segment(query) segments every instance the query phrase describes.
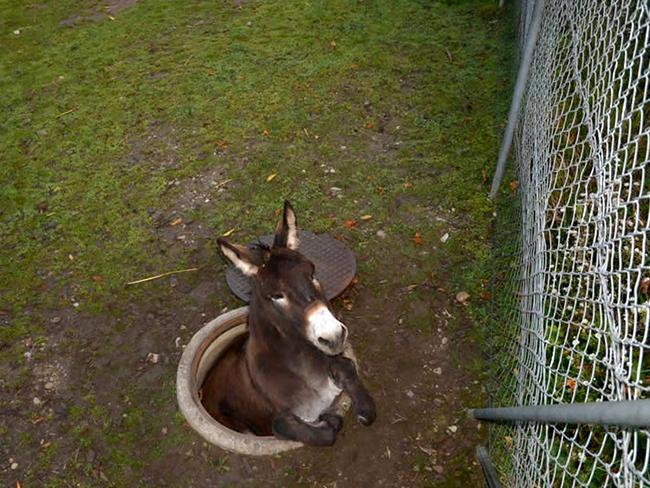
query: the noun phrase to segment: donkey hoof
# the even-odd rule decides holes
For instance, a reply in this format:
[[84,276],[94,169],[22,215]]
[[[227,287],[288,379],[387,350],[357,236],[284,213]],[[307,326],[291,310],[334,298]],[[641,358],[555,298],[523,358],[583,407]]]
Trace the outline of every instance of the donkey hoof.
[[319,420],[326,422],[334,431],[338,433],[341,429],[343,425],[343,419],[340,415],[328,413],[324,413],[319,416]]
[[369,426],[375,421],[376,417],[376,410],[373,408],[367,408],[369,409],[364,409],[356,412],[358,422],[365,426]]

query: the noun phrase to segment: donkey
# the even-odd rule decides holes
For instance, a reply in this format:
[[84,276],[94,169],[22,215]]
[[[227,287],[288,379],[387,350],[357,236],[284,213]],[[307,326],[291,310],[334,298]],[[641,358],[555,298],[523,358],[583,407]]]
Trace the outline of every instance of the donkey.
[[259,244],[252,249],[234,244],[223,238],[217,239],[220,250],[245,275],[253,278],[248,321],[249,334],[244,340],[230,348],[208,374],[202,388],[202,401],[205,408],[217,421],[234,430],[298,441],[314,446],[328,446],[333,444],[344,420],[332,411],[333,402],[343,390],[350,396],[354,413],[361,424],[370,426],[376,418],[376,409],[374,401],[360,380],[354,362],[343,354],[348,332],[346,326],[334,317],[320,284],[314,276],[314,264],[298,251],[297,219],[291,204],[285,200],[283,216],[276,229],[273,244],[269,247]]

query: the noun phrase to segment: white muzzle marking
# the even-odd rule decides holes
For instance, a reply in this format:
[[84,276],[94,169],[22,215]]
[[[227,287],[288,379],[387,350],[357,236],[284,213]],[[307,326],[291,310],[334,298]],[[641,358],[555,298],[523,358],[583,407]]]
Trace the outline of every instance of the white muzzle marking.
[[324,352],[330,355],[335,355],[341,353],[343,349],[347,335],[347,330],[346,326],[335,318],[326,305],[321,303],[316,305],[308,312],[307,319],[307,337],[309,341]]

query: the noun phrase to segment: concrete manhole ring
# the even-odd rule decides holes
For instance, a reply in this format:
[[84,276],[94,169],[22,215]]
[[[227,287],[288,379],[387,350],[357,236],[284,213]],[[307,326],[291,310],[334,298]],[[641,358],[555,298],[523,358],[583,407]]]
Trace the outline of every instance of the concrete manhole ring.
[[[178,366],[176,386],[177,390],[177,401],[181,412],[191,427],[208,442],[221,448],[235,453],[251,455],[271,455],[302,447],[302,443],[277,439],[271,436],[258,436],[238,432],[225,427],[210,416],[201,403],[198,392],[210,368],[234,340],[247,333],[248,306],[244,306],[220,315],[200,329],[185,348]],[[336,407],[337,414],[345,414],[351,403],[349,397],[344,394],[339,397]],[[350,346],[344,354],[356,362]]]

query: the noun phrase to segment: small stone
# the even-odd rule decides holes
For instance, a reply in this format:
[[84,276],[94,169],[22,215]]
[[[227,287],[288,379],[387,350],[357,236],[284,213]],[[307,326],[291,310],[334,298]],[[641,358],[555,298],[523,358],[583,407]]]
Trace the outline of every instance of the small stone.
[[159,354],[153,353],[148,353],[147,358],[146,356],[146,361],[152,364],[156,364],[159,362],[160,356]]
[[441,340],[441,342],[443,346],[447,344],[448,342],[448,338],[444,337]]
[[382,230],[378,230],[376,234],[378,238],[385,239],[387,236],[386,232]]
[[176,348],[180,348],[181,344],[181,337],[177,337],[175,340],[175,346]]
[[50,321],[50,322],[55,324],[60,322],[61,321],[61,317],[53,317]]
[[450,433],[455,433],[457,431],[458,427],[456,425],[452,425],[448,427],[448,431],[452,432]]
[[442,368],[440,367],[436,367],[438,368],[433,369],[433,372],[437,375],[441,375],[442,373]]
[[97,456],[96,452],[91,449],[87,452],[85,457],[88,464],[92,464],[95,460]]
[[161,430],[161,434],[163,435],[167,435],[168,431],[167,427],[163,427]]
[[444,243],[450,238],[449,233],[445,233],[440,239],[441,242]]
[[10,467],[11,467],[12,470],[14,470],[18,469],[19,465],[17,462],[13,462]]
[[458,303],[464,304],[469,300],[470,296],[466,291],[462,291],[457,293],[455,298]]
[[439,475],[443,474],[444,473],[444,469],[443,467],[438,465],[434,465],[433,468],[434,471]]
[[33,400],[34,405],[38,406],[42,404],[42,400],[40,398],[36,397],[34,397]]
[[412,398],[416,397],[415,396],[414,392],[411,390],[407,390],[406,393],[407,397]]
[[47,390],[53,390],[55,386],[54,383],[50,381],[50,382],[45,383],[44,388]]

